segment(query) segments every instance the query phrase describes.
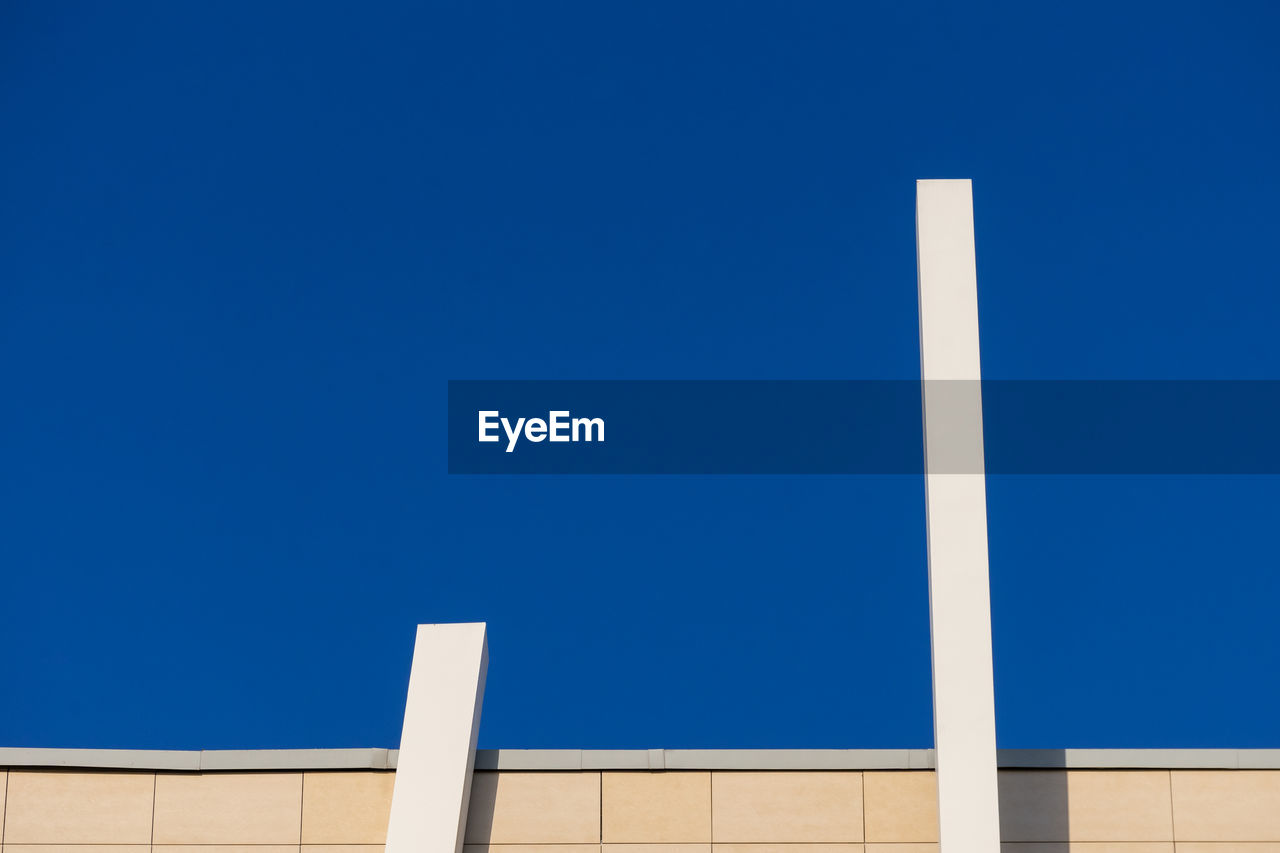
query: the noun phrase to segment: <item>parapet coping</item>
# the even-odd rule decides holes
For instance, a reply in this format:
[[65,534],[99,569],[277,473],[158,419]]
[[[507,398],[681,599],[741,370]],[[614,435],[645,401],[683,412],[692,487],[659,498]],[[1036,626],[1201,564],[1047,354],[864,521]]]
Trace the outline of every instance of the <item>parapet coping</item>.
[[[606,770],[925,770],[936,767],[933,749],[495,749],[477,751],[475,770],[565,771]],[[388,770],[395,769],[399,750],[376,748],[344,749],[175,750],[0,748],[0,768],[59,768],[184,771]],[[997,763],[1004,769],[1280,769],[1280,749],[999,749]]]

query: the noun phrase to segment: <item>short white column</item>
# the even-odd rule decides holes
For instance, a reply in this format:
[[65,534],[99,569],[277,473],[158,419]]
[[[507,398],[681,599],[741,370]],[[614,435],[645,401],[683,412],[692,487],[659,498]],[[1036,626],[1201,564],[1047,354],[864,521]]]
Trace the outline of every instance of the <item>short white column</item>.
[[386,853],[461,853],[466,823],[487,666],[486,624],[480,623],[418,625],[386,841]]
[[972,191],[970,180],[924,180],[917,182],[917,243],[920,338],[925,446],[925,468],[933,696],[941,853],[998,853],[1000,845],[985,488],[980,384],[981,380]]

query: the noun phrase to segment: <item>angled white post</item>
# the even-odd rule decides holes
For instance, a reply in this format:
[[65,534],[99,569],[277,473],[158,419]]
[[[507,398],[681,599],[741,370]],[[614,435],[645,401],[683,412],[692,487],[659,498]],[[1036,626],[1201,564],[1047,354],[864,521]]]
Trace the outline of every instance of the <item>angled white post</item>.
[[971,180],[923,180],[917,182],[917,243],[920,340],[924,426],[927,533],[934,718],[941,853],[998,853],[1000,848],[984,462],[983,450],[976,270]]
[[480,623],[418,625],[386,840],[386,853],[461,853],[467,816],[487,666],[486,624]]

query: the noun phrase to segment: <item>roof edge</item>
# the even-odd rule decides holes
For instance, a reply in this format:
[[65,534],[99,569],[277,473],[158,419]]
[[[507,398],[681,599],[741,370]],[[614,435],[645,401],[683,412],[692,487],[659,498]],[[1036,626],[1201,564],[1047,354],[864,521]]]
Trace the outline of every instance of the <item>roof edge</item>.
[[[936,767],[933,749],[630,749],[612,750],[548,749],[477,750],[476,770],[570,771],[603,770],[924,770]],[[344,749],[181,750],[0,748],[0,768],[62,768],[189,772],[319,770],[394,770],[399,750],[380,748]],[[1006,769],[1280,769],[1280,749],[998,749],[998,765]]]

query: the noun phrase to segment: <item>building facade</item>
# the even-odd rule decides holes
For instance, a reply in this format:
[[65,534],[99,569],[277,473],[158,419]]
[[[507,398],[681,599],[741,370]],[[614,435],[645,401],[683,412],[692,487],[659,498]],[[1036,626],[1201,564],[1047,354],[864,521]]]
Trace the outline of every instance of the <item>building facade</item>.
[[[928,750],[529,750],[479,751],[464,838],[464,853],[935,853],[938,840],[936,780]],[[0,749],[1,853],[383,853],[398,755],[389,750],[330,750],[199,752]],[[999,771],[1000,831],[1004,853],[1280,853],[1280,750],[1002,751]]]

